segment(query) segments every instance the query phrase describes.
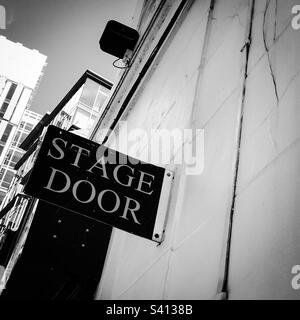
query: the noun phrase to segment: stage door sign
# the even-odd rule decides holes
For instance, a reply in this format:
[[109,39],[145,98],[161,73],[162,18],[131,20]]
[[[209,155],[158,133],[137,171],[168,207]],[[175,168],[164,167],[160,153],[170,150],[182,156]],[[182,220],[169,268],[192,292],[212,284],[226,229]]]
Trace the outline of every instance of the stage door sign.
[[25,193],[32,196],[93,219],[148,239],[158,242],[163,241],[163,230],[173,176],[172,172],[161,167],[145,163],[113,150],[54,126],[49,126],[40,149],[29,179],[25,187]]

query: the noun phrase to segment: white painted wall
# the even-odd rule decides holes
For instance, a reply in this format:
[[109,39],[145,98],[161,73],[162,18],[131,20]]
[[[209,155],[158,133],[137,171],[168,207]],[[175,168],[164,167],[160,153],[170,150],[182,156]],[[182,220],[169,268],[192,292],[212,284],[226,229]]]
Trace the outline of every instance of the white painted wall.
[[[276,1],[271,1],[266,11],[266,1],[256,1],[253,41],[250,53],[250,67],[247,85],[244,124],[236,212],[234,224],[232,255],[230,273],[230,296],[233,300],[237,298],[282,299],[300,299],[300,292],[292,288],[291,283],[292,277],[291,270],[294,265],[300,264],[300,146],[300,93],[300,30],[292,30],[290,22],[292,17],[291,8],[300,1],[278,1],[278,6],[276,11]],[[266,12],[265,32],[269,57],[263,42],[263,31],[264,12]],[[272,68],[278,96],[277,100],[271,69]],[[274,18],[277,10],[277,19]]]
[[[205,166],[202,175],[186,176],[183,165],[176,168],[167,224],[165,241],[159,246],[152,242],[114,229],[97,297],[101,299],[215,299],[219,289],[218,284],[222,278],[228,217],[232,204],[238,143],[238,131],[241,117],[246,50],[242,50],[249,32],[251,0],[238,0],[216,1],[208,41],[204,42],[210,0],[195,0],[181,25],[169,39],[153,68],[130,105],[130,109],[122,120],[127,120],[128,129],[142,128],[148,130],[155,128],[197,128],[205,130]],[[291,269],[293,265],[300,264],[299,235],[300,182],[299,111],[300,32],[290,28],[291,8],[298,1],[268,1],[268,9],[265,15],[266,1],[256,0],[255,5],[245,98],[241,146],[229,273],[229,299],[290,298],[299,299],[299,292],[291,288]],[[276,97],[273,76],[275,80],[278,99]],[[265,42],[263,38],[263,23],[265,30]]]

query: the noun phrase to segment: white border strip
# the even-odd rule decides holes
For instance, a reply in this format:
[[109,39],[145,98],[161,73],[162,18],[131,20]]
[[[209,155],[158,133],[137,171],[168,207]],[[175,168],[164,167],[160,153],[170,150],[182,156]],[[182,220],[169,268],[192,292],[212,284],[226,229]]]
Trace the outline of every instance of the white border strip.
[[167,213],[170,195],[171,188],[174,175],[175,174],[171,171],[166,169],[165,172],[159,202],[156,219],[152,236],[152,240],[156,242],[160,243],[163,241],[164,229],[165,221]]

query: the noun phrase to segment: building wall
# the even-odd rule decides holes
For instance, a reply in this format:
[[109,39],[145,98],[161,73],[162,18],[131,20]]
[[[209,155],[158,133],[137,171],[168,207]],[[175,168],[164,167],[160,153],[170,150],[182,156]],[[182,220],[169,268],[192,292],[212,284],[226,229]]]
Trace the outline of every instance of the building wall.
[[[10,143],[15,133],[16,129],[27,106],[28,106],[29,100],[32,94],[32,89],[26,88],[20,83],[16,83],[6,79],[6,84],[4,89],[2,93],[0,93],[0,152],[0,164],[2,163],[7,152],[9,148]],[[14,84],[15,89],[11,99],[6,99],[9,90]]]
[[[36,50],[32,50],[19,43],[15,43],[0,35],[0,49],[1,53],[0,60],[0,166],[1,170],[0,177],[0,203],[1,203],[10,186],[14,172],[11,165],[7,163],[9,154],[13,149],[15,154],[22,154],[23,150],[18,150],[12,145],[14,138],[19,132],[24,130],[19,126],[24,122],[32,127],[41,119],[39,114],[27,110],[30,106],[33,96],[37,89],[45,68],[47,57]],[[27,135],[30,130],[26,130]],[[9,174],[12,178],[7,178]]]
[[[8,146],[8,155],[0,172],[0,200],[4,193],[5,197],[1,204],[0,209],[13,204],[11,208],[0,221],[0,240],[3,247],[0,266],[0,293],[6,287],[8,279],[14,279],[8,286],[8,295],[19,295],[23,288],[28,287],[26,283],[26,276],[35,268],[39,268],[39,275],[31,287],[29,298],[38,297],[41,289],[46,295],[53,296],[53,283],[57,283],[59,292],[62,283],[70,280],[68,272],[72,274],[77,274],[80,279],[79,287],[83,289],[78,291],[78,297],[92,298],[94,284],[101,275],[101,269],[96,277],[84,269],[90,267],[89,271],[96,273],[100,265],[102,267],[112,227],[97,224],[95,234],[102,242],[100,252],[92,257],[90,263],[86,264],[86,256],[80,258],[73,243],[80,241],[76,237],[81,235],[72,229],[72,233],[75,237],[68,238],[71,246],[67,255],[56,248],[53,242],[48,242],[48,237],[38,243],[34,240],[31,245],[27,243],[27,234],[29,237],[40,232],[40,225],[36,229],[30,224],[40,220],[45,223],[44,214],[48,210],[49,225],[50,219],[56,226],[58,217],[52,216],[54,206],[46,203],[42,204],[37,198],[29,197],[30,201],[24,199],[24,187],[30,175],[30,171],[34,166],[38,153],[49,123],[87,138],[91,129],[91,124],[101,112],[112,87],[112,83],[91,71],[87,70],[51,113],[47,113],[42,119],[40,115],[27,109],[24,114],[13,138],[13,143]],[[5,171],[11,171],[14,159],[12,151],[25,156],[18,164],[18,168],[8,190],[3,190],[2,179],[5,175]],[[40,263],[39,252],[46,246],[47,255],[53,251],[54,255],[64,255],[64,264],[58,256],[53,258],[59,266],[54,268],[56,272],[49,274],[45,262]],[[86,223],[84,230],[92,236],[93,220],[86,222],[80,215],[78,219],[71,215],[66,219],[72,219],[66,225],[66,231],[74,227],[74,221],[81,228]],[[22,268],[13,273],[11,272],[20,256]],[[71,259],[81,259],[84,268],[79,267]],[[35,130],[23,141],[29,132],[37,123]],[[90,252],[81,252],[86,255],[93,253],[94,249],[90,246]],[[92,239],[92,244],[98,246],[99,241]],[[23,259],[23,246],[28,247]],[[65,264],[71,265],[71,269],[66,271]],[[60,210],[55,210],[58,215],[65,214]],[[68,290],[63,294],[64,298],[69,295]],[[7,237],[7,233],[13,235],[11,238]],[[85,290],[87,281],[89,289]],[[86,282],[81,280],[86,277]],[[80,242],[82,247],[86,245]],[[24,150],[17,147],[22,146]],[[12,252],[7,250],[13,248]],[[67,247],[60,247],[61,250]],[[7,290],[3,293],[7,294]]]
[[[121,120],[127,120],[127,129],[192,128],[204,129],[204,171],[199,175],[187,175],[184,164],[174,167],[175,175],[171,194],[164,242],[158,246],[153,242],[114,229],[97,295],[97,299],[216,299],[226,281],[226,254],[231,212],[234,212],[229,266],[228,299],[298,298],[299,294],[291,286],[291,266],[300,263],[298,226],[299,222],[299,111],[299,32],[290,27],[291,8],[298,1],[260,1],[240,0],[216,1],[212,12],[209,7],[213,2],[206,0],[195,0],[181,17],[136,93]],[[140,64],[145,63],[153,34],[150,35],[140,52]],[[167,2],[172,8],[167,14],[167,19],[172,14],[179,1]],[[111,122],[115,111],[113,109],[102,122],[106,125]],[[126,88],[134,83],[128,72]],[[107,144],[117,149],[116,142],[112,138]],[[125,129],[121,127],[116,133],[120,136]],[[141,158],[147,159],[141,148]],[[162,35],[159,29],[155,37]],[[156,28],[164,28],[163,23]]]
[[20,43],[15,43],[9,40],[5,36],[0,36],[0,48],[1,52],[0,63],[0,75],[4,75],[6,78],[11,79],[17,83],[21,83],[25,86],[29,88],[34,89],[40,77],[43,68],[46,62],[47,57],[39,52],[40,51],[30,49],[24,46]]
[[[101,288],[100,298],[112,298],[129,299],[134,298],[155,299],[188,299],[213,298],[217,290],[222,251],[226,215],[230,207],[234,176],[234,164],[237,142],[237,129],[241,95],[244,59],[240,51],[245,41],[248,12],[248,1],[234,1],[231,5],[219,3],[214,12],[215,22],[211,27],[208,17],[210,1],[195,1],[165,47],[154,70],[145,83],[133,108],[126,118],[129,130],[135,128],[201,128],[205,130],[205,167],[202,175],[187,176],[183,166],[178,166],[175,173],[165,240],[158,248],[154,243],[115,230],[108,258],[106,271],[109,276],[104,275]],[[203,47],[207,28],[212,28],[210,42]],[[236,13],[240,14],[245,26],[241,28],[239,18],[225,18]],[[112,276],[113,265],[117,265],[115,272]],[[113,279],[113,284],[108,280],[110,275]]]
[[236,211],[233,229],[232,249],[230,275],[230,298],[289,299],[300,299],[299,291],[292,289],[291,280],[295,275],[291,274],[292,266],[300,264],[299,236],[300,218],[300,177],[300,146],[299,142],[300,132],[299,120],[300,56],[300,30],[294,30],[291,26],[291,8],[300,1],[256,1],[255,12],[253,23],[253,42],[251,46],[245,105],[239,176],[236,203]]
[[[16,127],[10,124],[14,130],[10,134],[9,138],[6,142],[1,158],[2,160],[0,168],[0,202],[2,202],[5,196],[8,192],[13,183],[14,176],[16,172],[14,169],[15,164],[19,161],[25,152],[25,151],[19,148],[19,147],[22,142],[39,121],[41,119],[41,115],[35,112],[26,109],[20,121]],[[1,203],[2,209],[5,203]]]
[[102,109],[104,104],[107,99],[110,90],[106,88],[102,85],[91,79],[87,79],[85,83],[82,86],[67,103],[59,114],[54,118],[53,124],[67,130],[73,125],[78,128],[73,133],[86,137],[88,137],[91,130],[96,121],[97,117],[102,113]]

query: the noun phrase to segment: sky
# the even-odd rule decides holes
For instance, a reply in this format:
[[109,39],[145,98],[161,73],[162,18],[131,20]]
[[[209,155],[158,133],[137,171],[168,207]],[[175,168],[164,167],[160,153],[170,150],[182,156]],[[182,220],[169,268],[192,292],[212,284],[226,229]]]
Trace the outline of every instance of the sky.
[[131,24],[131,19],[135,9],[137,0],[0,0],[0,5],[4,5],[6,12],[6,30],[0,30],[0,34],[15,42],[19,42],[31,49],[35,49],[47,56],[47,66],[38,90],[32,102],[31,109],[42,114],[48,111],[52,111],[64,96],[87,69],[92,70],[112,82],[116,79],[117,71],[111,64],[116,58],[100,50],[99,41],[106,24],[110,20],[116,20],[127,25]]

